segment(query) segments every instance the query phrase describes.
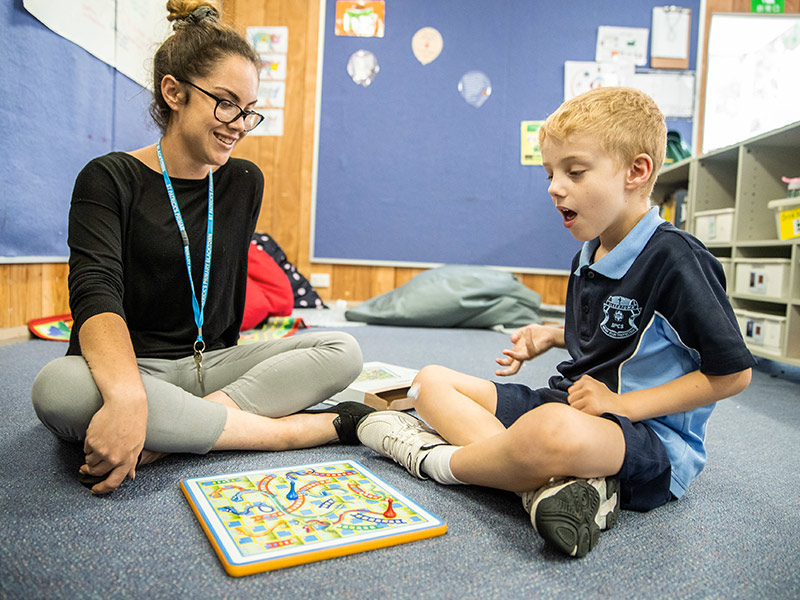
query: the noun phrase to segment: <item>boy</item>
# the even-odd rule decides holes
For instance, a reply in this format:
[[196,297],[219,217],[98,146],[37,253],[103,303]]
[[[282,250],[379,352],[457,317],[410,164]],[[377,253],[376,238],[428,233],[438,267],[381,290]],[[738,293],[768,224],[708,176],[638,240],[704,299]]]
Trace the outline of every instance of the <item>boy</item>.
[[415,380],[415,409],[434,429],[405,412],[374,412],[359,422],[358,436],[365,445],[405,466],[413,475],[447,484],[483,485],[520,493],[536,531],[568,555],[583,556],[598,542],[600,531],[615,525],[619,508],[647,511],[680,496],[705,464],[705,426],[715,401],[737,394],[748,386],[754,361],[745,346],[726,295],[721,264],[695,238],[659,218],[657,208],[649,208],[649,197],[665,153],[666,129],[663,115],[649,96],[630,88],[598,88],[565,102],[540,128],[539,139],[551,197],[569,232],[585,244],[572,263],[567,295],[565,329],[530,324],[511,336],[512,347],[499,360],[498,376],[515,375],[523,363],[553,347],[567,348],[571,358],[561,363],[547,388],[534,390],[522,385],[493,383],[433,365],[422,369]]

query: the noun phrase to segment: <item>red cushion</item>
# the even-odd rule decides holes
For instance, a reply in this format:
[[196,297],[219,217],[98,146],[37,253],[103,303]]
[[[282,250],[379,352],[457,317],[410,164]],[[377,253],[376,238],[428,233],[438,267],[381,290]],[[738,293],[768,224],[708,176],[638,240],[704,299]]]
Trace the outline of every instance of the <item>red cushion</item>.
[[267,253],[258,249],[255,244],[251,244],[248,253],[248,277],[247,282],[244,315],[241,327],[242,331],[254,328],[268,317],[273,316],[289,316],[293,311],[294,297],[290,281],[285,273]]

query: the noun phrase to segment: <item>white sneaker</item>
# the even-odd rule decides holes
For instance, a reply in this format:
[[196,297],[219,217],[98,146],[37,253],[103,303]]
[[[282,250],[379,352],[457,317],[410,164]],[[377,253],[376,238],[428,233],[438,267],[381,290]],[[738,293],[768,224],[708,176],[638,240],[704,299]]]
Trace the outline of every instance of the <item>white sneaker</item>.
[[609,529],[617,523],[619,509],[619,481],[615,478],[579,479],[575,478],[552,480],[545,486],[533,492],[526,492],[522,494],[523,505],[530,514],[532,523],[537,532],[546,540],[554,544],[567,555],[578,557],[584,556],[597,544],[601,530]]
[[389,457],[402,466],[418,479],[429,479],[421,471],[421,464],[432,448],[448,443],[420,420],[406,413],[397,411],[376,411],[361,419],[357,428],[357,435],[362,443],[383,456]]

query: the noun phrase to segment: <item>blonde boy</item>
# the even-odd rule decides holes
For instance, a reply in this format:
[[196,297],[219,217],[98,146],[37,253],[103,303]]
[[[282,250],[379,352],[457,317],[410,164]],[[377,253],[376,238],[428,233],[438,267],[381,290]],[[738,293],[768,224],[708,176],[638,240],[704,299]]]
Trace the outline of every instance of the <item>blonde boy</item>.
[[522,385],[493,383],[433,365],[421,370],[415,382],[419,390],[415,408],[430,426],[406,413],[376,412],[359,423],[358,434],[364,444],[404,465],[413,475],[447,484],[466,483],[519,492],[537,532],[568,555],[583,556],[596,545],[601,531],[616,524],[619,507],[647,511],[682,495],[705,464],[705,425],[715,402],[741,392],[749,383],[753,359],[745,347],[725,293],[722,266],[695,238],[663,221],[648,200],[665,153],[666,131],[663,115],[649,96],[629,88],[599,88],[567,101],[545,122],[539,134],[550,194],[568,232],[585,244],[572,261],[564,329],[529,324],[511,336],[512,347],[498,360],[497,376],[514,375],[526,361],[553,347],[567,348],[570,358],[559,365],[547,388],[533,389]]

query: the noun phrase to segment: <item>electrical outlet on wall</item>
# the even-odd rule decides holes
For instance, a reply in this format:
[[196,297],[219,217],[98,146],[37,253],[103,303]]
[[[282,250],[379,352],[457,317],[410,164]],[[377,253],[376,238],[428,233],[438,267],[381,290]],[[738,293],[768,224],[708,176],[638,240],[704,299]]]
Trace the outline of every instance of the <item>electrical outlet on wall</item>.
[[330,274],[326,273],[310,273],[310,281],[311,285],[315,288],[326,288],[330,287]]

